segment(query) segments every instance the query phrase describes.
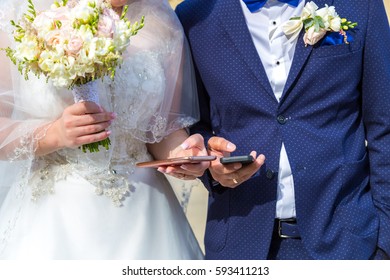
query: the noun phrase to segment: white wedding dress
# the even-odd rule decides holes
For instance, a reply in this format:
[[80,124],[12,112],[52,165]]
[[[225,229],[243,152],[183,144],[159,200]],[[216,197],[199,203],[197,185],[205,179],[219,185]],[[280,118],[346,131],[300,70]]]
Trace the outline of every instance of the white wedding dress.
[[[154,169],[134,167],[136,162],[151,160],[145,144],[161,140],[167,133],[194,123],[198,117],[195,87],[191,70],[189,55],[180,25],[166,0],[135,0],[129,7],[128,15],[131,21],[139,20],[141,15],[145,15],[145,27],[133,38],[122,68],[118,71],[114,82],[99,82],[100,102],[105,109],[115,111],[118,116],[111,126],[111,150],[97,153],[84,153],[79,149],[66,149],[38,158],[34,156],[34,150],[39,139],[45,136],[45,130],[53,120],[61,116],[63,109],[74,101],[69,90],[57,90],[43,79],[38,79],[31,75],[28,81],[24,80],[9,62],[4,53],[0,54],[1,75],[0,92],[0,259],[202,259],[203,255],[172,188],[164,176]],[[1,0],[0,12],[0,48],[10,41],[8,19],[19,16],[25,7],[19,1]],[[47,8],[47,1],[35,1],[37,8]],[[13,70],[8,76],[7,65]]]

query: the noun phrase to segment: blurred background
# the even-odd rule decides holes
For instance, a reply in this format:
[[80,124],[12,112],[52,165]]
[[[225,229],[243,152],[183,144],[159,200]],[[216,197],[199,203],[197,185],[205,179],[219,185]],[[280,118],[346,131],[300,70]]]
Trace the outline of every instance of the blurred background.
[[[190,193],[189,200],[184,208],[187,217],[202,249],[204,252],[204,238],[205,222],[207,210],[207,192],[201,182],[197,180],[184,182],[167,176],[173,187],[180,201],[186,200],[186,194]],[[384,0],[384,2],[388,16],[390,15],[390,0]],[[169,2],[173,8],[183,0],[169,0]]]

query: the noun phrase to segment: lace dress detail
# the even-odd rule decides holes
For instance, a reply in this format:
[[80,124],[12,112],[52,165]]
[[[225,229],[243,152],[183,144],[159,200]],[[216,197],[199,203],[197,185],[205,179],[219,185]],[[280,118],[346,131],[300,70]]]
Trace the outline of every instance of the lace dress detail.
[[[166,130],[167,124],[167,117],[161,113],[160,108],[163,101],[165,88],[164,71],[161,62],[161,54],[146,50],[138,53],[128,58],[117,72],[112,87],[115,93],[115,102],[114,109],[120,117],[118,121],[120,125],[125,131],[129,132],[135,137],[142,140],[146,139],[146,133],[151,133],[153,138],[158,141],[162,139]],[[129,94],[131,97],[129,101]]]
[[122,133],[121,137],[116,137],[113,147],[112,155],[106,152],[99,153],[88,156],[79,150],[68,149],[39,158],[33,162],[33,166],[32,175],[29,181],[29,185],[32,186],[31,192],[32,198],[35,202],[45,195],[55,194],[55,189],[52,187],[58,182],[66,179],[68,175],[76,174],[81,178],[91,183],[95,188],[95,194],[109,198],[113,203],[117,207],[121,206],[124,199],[129,196],[136,189],[130,179],[134,171],[136,161],[150,160],[150,156],[148,156],[144,143],[133,140]]

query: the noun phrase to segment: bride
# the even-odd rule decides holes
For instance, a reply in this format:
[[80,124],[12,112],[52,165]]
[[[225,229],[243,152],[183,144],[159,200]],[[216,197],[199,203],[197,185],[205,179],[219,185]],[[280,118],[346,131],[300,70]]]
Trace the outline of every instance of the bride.
[[[135,162],[187,155],[207,155],[201,135],[188,136],[185,128],[197,121],[198,116],[196,92],[191,65],[191,61],[181,27],[173,11],[166,0],[110,0],[119,14],[123,5],[129,2],[128,17],[132,23],[145,16],[145,25],[132,40],[122,66],[117,72],[114,81],[99,82],[100,106],[91,102],[74,103],[71,93],[67,90],[58,90],[48,83],[31,75],[27,82],[11,64],[4,51],[0,52],[0,196],[0,259],[202,259],[203,255],[171,187],[162,172],[180,178],[193,179],[203,174],[209,163],[192,164],[173,168],[136,168]],[[0,4],[0,49],[12,45],[10,19],[18,19],[27,8],[27,1],[2,0]],[[110,150],[84,154],[77,146],[102,140],[109,136],[111,140]],[[34,0],[37,10],[47,9],[53,0]]]

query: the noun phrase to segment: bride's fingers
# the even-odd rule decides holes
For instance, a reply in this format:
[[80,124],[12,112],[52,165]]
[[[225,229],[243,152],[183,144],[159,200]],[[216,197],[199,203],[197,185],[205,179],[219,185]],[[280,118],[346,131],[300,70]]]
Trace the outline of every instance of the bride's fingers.
[[205,151],[204,152],[206,156],[207,154],[204,143],[204,139],[202,135],[198,134],[196,134],[189,136],[181,145],[181,147],[185,150],[189,149],[196,148],[201,151]]
[[171,174],[175,173],[179,173],[193,176],[198,177],[202,176],[205,171],[208,167],[209,166],[209,162],[203,162],[199,163],[185,164],[178,166],[169,166],[165,168],[164,173]]
[[96,142],[101,141],[107,138],[108,138],[111,133],[111,131],[101,131],[101,132],[94,134],[82,136],[75,138],[72,143],[73,145],[71,146],[76,147],[77,147],[82,145]]
[[100,113],[88,114],[78,116],[74,116],[65,120],[64,121],[64,125],[69,128],[70,127],[79,127],[88,125],[92,124],[96,124],[100,123],[107,122],[114,120],[116,117],[116,113],[105,112],[104,113]]
[[166,175],[172,176],[179,179],[184,180],[194,180],[198,177],[195,177],[195,176],[182,173],[171,173]]
[[96,124],[79,127],[73,128],[69,133],[70,136],[78,137],[83,136],[95,134],[101,132],[105,130],[111,125],[111,121],[107,121],[109,122],[104,122]]
[[80,115],[89,114],[100,113],[104,112],[104,109],[99,105],[93,102],[85,101],[87,102],[81,102],[73,104],[66,108],[66,109],[70,114],[75,115]]
[[105,122],[103,123],[81,127],[77,127],[69,129],[65,129],[60,135],[62,135],[61,140],[64,146],[69,147],[76,147],[81,145],[99,141],[106,139],[111,133],[111,131],[106,131],[110,124],[110,122]]

